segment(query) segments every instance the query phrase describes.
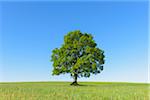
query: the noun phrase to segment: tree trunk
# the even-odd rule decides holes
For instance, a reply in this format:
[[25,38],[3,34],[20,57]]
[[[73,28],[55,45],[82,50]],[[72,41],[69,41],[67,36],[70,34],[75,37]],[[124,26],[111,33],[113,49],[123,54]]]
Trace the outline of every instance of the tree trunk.
[[77,74],[75,74],[74,77],[74,82],[73,82],[69,85],[74,85],[75,86],[79,85],[77,82]]

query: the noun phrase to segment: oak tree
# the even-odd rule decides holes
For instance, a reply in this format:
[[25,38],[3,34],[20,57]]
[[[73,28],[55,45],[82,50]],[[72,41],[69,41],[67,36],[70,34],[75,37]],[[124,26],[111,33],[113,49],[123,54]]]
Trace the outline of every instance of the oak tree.
[[104,61],[104,51],[101,49],[97,47],[97,45],[94,40],[92,35],[87,33],[82,33],[78,30],[77,30],[70,32],[64,36],[64,42],[60,48],[55,48],[52,52],[51,60],[53,63],[53,70],[52,74],[54,75],[58,75],[62,74],[69,73],[74,80],[72,84],[70,85],[78,85],[77,80],[77,78],[84,77],[90,77],[91,74],[96,74],[100,73],[103,69]]

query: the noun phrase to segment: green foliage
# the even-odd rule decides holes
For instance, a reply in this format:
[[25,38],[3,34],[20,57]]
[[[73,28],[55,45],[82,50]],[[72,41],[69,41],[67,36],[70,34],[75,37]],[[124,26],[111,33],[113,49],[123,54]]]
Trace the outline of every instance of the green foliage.
[[104,59],[104,51],[95,46],[97,46],[97,45],[93,39],[93,37],[91,34],[85,33],[81,33],[81,32],[77,30],[77,31],[70,32],[66,35],[64,37],[64,44],[59,48],[54,49],[52,52],[51,60],[53,63],[53,75],[57,75],[61,74],[70,73],[71,76],[77,75],[77,77],[89,77],[91,73],[94,74],[100,73],[103,69]]

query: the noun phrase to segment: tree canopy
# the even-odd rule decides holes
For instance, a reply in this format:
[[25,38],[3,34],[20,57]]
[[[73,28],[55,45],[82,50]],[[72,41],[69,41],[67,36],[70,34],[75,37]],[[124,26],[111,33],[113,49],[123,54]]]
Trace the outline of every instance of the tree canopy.
[[52,74],[54,75],[58,75],[68,73],[74,78],[74,82],[71,84],[77,84],[77,78],[82,77],[90,77],[91,74],[96,74],[100,73],[103,69],[104,59],[104,51],[101,49],[97,47],[97,45],[94,40],[92,35],[87,33],[82,33],[78,30],[77,30],[70,32],[64,36],[64,42],[60,48],[55,48],[52,52],[51,60],[53,63],[53,70]]

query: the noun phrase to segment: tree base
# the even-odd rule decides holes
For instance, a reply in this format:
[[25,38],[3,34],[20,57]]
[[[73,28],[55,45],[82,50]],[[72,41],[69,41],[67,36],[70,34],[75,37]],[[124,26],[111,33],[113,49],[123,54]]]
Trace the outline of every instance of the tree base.
[[71,83],[70,85],[76,86],[80,85],[76,82]]

